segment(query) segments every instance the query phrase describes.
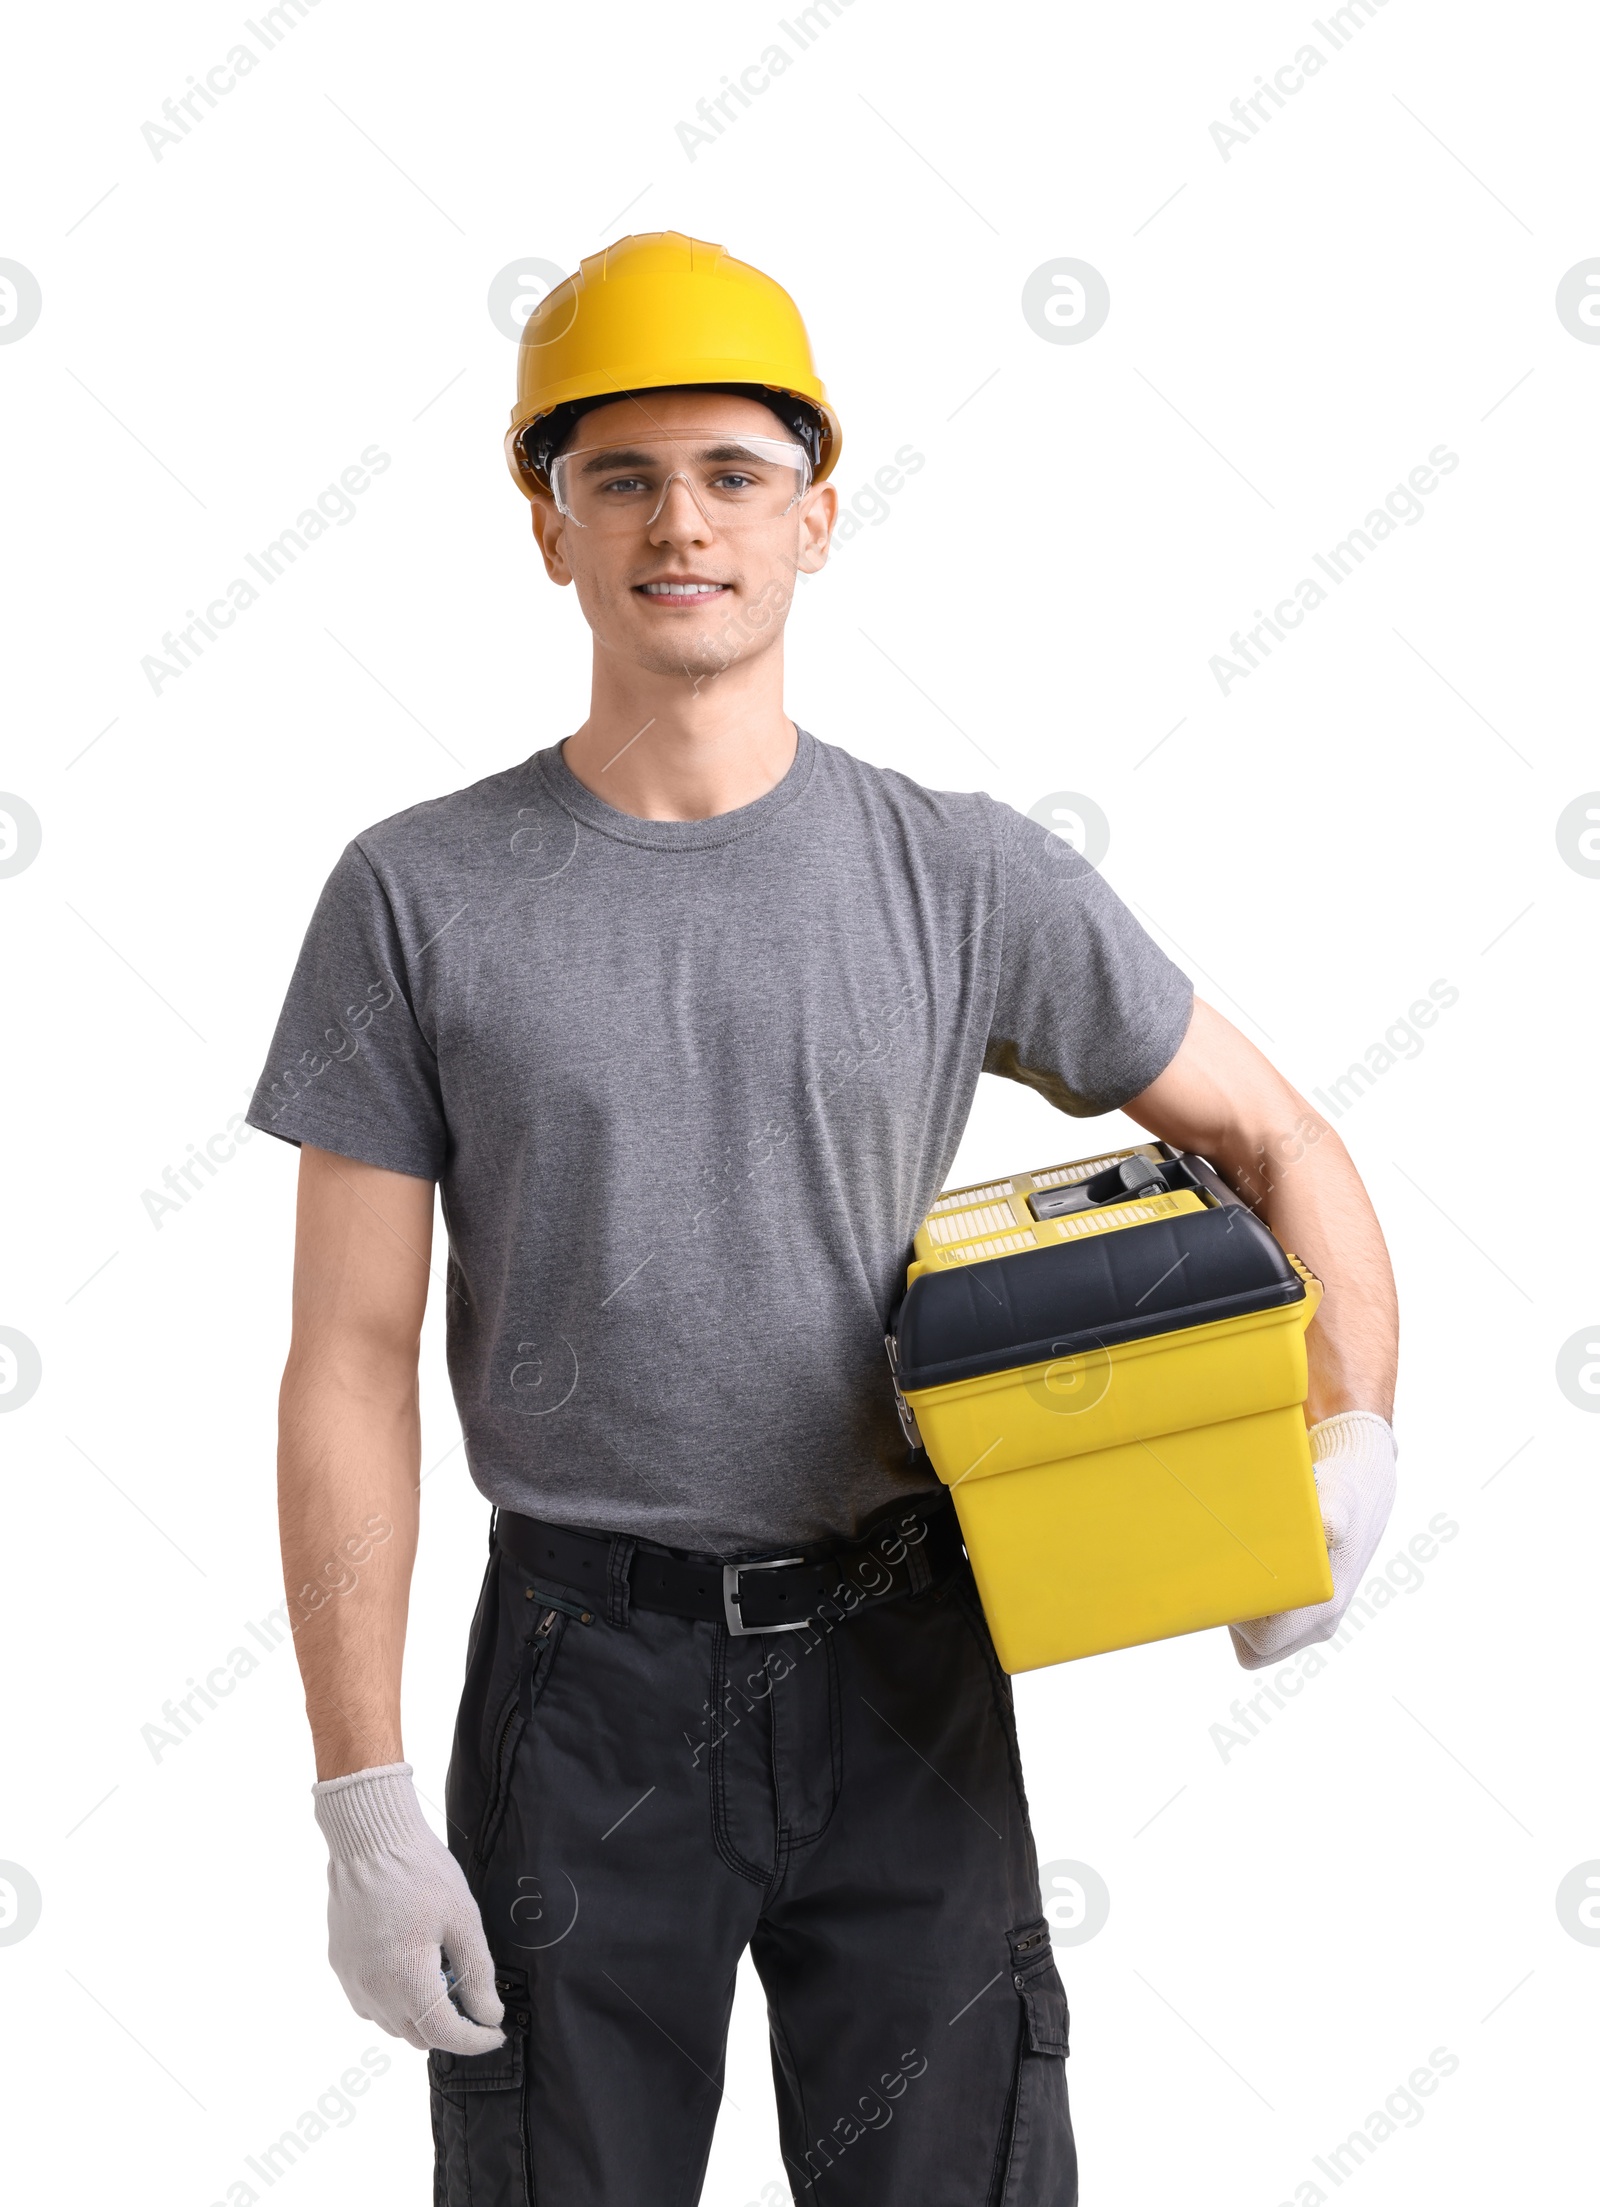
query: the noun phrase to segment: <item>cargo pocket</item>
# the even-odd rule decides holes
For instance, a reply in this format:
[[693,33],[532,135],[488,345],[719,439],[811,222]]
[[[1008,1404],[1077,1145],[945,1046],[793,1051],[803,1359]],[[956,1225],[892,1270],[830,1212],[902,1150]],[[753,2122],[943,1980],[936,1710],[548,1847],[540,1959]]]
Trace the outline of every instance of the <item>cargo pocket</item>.
[[1009,1933],[1013,1983],[1023,2003],[1029,2051],[1065,2058],[1069,2053],[1069,2010],[1066,1995],[1053,1958],[1049,1922],[1042,1917]]
[[1017,2049],[1012,2089],[996,2161],[995,2181],[991,2189],[991,2207],[1077,2207],[1077,2170],[1064,2067],[1070,2049],[1068,2000],[1053,1958],[1049,1923],[1041,1916],[1007,1933],[1012,1983],[1019,2002]]
[[496,1985],[505,2006],[505,2045],[486,2054],[468,2056],[433,2050],[428,2057],[435,2164],[434,2207],[531,2207],[534,2199],[527,2113],[529,2008],[526,1979],[514,1972],[497,1974]]
[[474,1856],[480,1868],[488,1859],[504,1817],[517,1753],[547,1679],[554,1655],[568,1621],[557,1607],[544,1606],[537,1613],[537,1622],[521,1648],[518,1668],[488,1734],[485,1807],[474,1846]]

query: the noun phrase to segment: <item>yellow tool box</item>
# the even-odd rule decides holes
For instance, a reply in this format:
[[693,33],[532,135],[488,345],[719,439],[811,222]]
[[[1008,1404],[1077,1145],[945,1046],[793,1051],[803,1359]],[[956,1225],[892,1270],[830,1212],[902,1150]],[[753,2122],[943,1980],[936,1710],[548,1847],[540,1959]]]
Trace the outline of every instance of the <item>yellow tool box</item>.
[[1333,1592],[1303,1410],[1307,1387],[1305,1333],[1321,1299],[1321,1284],[1202,1158],[1155,1142],[943,1194],[916,1234],[906,1293],[886,1340],[903,1424],[951,1492],[1001,1665],[1009,1673],[1321,1602]]

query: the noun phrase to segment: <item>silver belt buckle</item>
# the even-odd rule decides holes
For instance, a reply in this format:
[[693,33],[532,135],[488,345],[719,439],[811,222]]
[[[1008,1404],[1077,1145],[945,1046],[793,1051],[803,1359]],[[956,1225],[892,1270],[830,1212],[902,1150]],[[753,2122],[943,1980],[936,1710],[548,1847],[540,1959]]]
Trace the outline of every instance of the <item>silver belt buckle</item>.
[[739,1613],[740,1599],[739,1581],[741,1573],[753,1571],[768,1571],[803,1563],[804,1557],[797,1556],[742,1564],[723,1565],[723,1607],[728,1630],[731,1636],[742,1637],[771,1632],[784,1632],[804,1629],[807,1619],[757,1626],[746,1625]]

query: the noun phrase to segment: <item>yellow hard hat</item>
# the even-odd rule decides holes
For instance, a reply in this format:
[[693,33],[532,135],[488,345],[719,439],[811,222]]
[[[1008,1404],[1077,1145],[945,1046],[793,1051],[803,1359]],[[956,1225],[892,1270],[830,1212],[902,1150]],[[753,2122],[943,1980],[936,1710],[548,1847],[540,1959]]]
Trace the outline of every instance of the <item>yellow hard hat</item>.
[[551,289],[524,324],[518,355],[517,395],[505,448],[512,474],[526,495],[548,487],[519,442],[523,430],[566,403],[630,391],[693,385],[751,384],[800,398],[823,418],[813,481],[831,473],[842,447],[842,429],[814,367],[807,333],[795,302],[777,282],[718,246],[671,231],[631,236],[582,261],[579,270]]

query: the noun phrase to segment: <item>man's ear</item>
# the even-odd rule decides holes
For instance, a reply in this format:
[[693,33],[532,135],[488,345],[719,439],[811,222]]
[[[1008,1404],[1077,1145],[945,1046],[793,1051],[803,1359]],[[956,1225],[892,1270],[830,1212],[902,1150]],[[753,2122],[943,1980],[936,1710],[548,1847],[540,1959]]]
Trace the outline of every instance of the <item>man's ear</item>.
[[797,565],[800,572],[813,573],[820,571],[826,563],[832,533],[837,517],[838,499],[835,487],[829,482],[815,488],[802,508],[800,516],[800,544]]
[[543,559],[548,577],[559,586],[568,586],[575,580],[566,557],[566,520],[548,494],[536,492],[530,499],[532,529]]

